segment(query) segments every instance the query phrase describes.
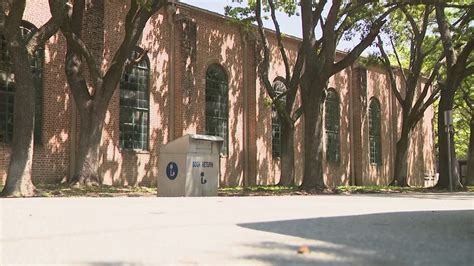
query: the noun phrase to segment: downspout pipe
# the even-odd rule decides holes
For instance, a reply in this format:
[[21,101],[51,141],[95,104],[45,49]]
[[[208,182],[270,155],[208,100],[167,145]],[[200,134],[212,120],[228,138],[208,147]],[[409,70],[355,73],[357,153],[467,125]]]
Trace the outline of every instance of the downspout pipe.
[[354,86],[353,81],[354,69],[353,65],[351,65],[348,70],[349,74],[349,91],[350,89],[349,96],[349,107],[350,113],[349,117],[350,137],[350,185],[356,186],[355,175],[356,175],[355,170],[355,164],[354,166],[355,161],[354,154],[355,154],[354,149],[355,142],[354,141],[354,108],[353,103],[354,105]]
[[248,128],[248,44],[247,35],[242,29],[241,33],[241,37],[243,44],[243,87],[244,85],[243,92],[243,161],[244,159],[243,166],[243,185],[246,186],[250,185],[249,166],[249,144],[248,133],[249,135]]
[[168,79],[169,103],[169,110],[168,129],[169,127],[168,141],[172,141],[175,137],[175,110],[176,106],[175,91],[175,51],[176,53],[175,44],[176,44],[175,37],[175,29],[174,16],[177,10],[175,0],[171,0],[168,6],[167,10],[169,30],[169,46],[168,65],[169,75]]

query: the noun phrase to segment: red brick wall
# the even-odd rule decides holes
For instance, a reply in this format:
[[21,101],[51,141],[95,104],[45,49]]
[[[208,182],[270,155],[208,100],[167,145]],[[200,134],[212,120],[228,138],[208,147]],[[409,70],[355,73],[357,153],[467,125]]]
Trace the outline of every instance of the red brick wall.
[[[169,32],[166,12],[162,11],[150,18],[144,29],[141,39],[137,45],[146,51],[150,64],[149,88],[150,92],[149,127],[149,145],[148,150],[124,150],[120,147],[119,140],[120,133],[119,128],[120,100],[119,87],[112,97],[107,113],[100,152],[101,163],[100,172],[104,183],[114,185],[155,185],[158,168],[158,155],[160,146],[168,141],[169,130],[169,99],[168,95],[169,69],[168,59],[169,51]],[[105,4],[105,14],[104,33],[105,47],[103,68],[107,67],[120,44],[124,33],[123,23],[128,7],[118,0],[107,0]]]
[[[160,146],[177,137],[190,133],[205,133],[205,74],[209,64],[218,63],[226,70],[229,83],[229,154],[221,158],[221,187],[246,184],[276,184],[279,180],[279,161],[272,158],[271,108],[264,104],[267,94],[256,72],[256,44],[254,39],[243,34],[238,26],[231,24],[221,16],[179,4],[176,16],[172,16],[164,9],[149,20],[138,45],[146,50],[150,63],[150,76],[149,80],[150,96],[149,149],[144,151],[122,150],[119,144],[119,90],[114,94],[107,112],[100,151],[100,173],[104,184],[119,185],[156,184]],[[356,184],[387,184],[393,172],[394,147],[398,136],[397,131],[399,108],[389,89],[386,75],[375,67],[368,67],[367,102],[361,101],[356,69],[351,67],[338,74],[330,80],[329,86],[335,88],[339,95],[341,115],[340,145],[341,159],[339,164],[323,164],[326,183],[331,186],[349,184],[351,178],[356,179]],[[43,133],[41,144],[36,146],[33,169],[35,178],[62,179],[69,175],[75,146],[70,144],[77,141],[80,125],[73,111],[72,100],[66,81],[64,70],[65,42],[59,33],[46,44],[43,103]],[[94,48],[98,58],[103,58],[101,66],[103,70],[107,68],[123,37],[124,31],[124,17],[127,11],[127,4],[119,0],[107,0],[95,10],[88,10],[95,18],[88,19],[85,26],[92,35],[88,42]],[[416,131],[410,155],[410,184],[420,185],[424,175],[434,174],[434,166],[432,129],[433,109],[429,108]],[[373,166],[369,164],[367,107],[372,96],[380,100],[382,111],[382,136],[382,152],[383,162],[381,166]],[[46,1],[28,1],[25,19],[40,27],[50,16]],[[301,183],[303,167],[303,119],[298,120],[295,147],[296,182]],[[284,67],[273,34],[268,33],[272,55],[270,80],[284,75]],[[0,144],[0,179],[5,180],[10,151],[8,145]],[[298,40],[286,37],[285,42],[291,62],[295,62]],[[174,23],[174,36],[169,23]],[[74,133],[72,123],[78,125]],[[351,145],[354,157],[351,159]]]
[[325,119],[323,119],[323,166],[325,179],[325,183],[330,186],[348,185],[350,180],[350,148],[352,135],[350,129],[350,92],[351,78],[352,76],[349,69],[345,69],[345,70],[337,74],[330,79],[329,86],[330,87],[334,88],[338,95],[340,112],[340,127],[339,131],[340,151],[340,162],[327,162],[326,158],[327,142],[325,130]]
[[[280,178],[280,159],[272,157],[272,121],[271,116],[272,108],[264,103],[269,96],[263,84],[257,75],[257,88],[256,93],[257,103],[256,118],[258,122],[256,130],[257,162],[257,183],[262,185],[278,183]],[[276,37],[273,33],[267,31],[267,36],[269,44],[269,48],[271,53],[271,60],[269,72],[269,78],[271,83],[276,77],[285,77],[285,69],[282,57],[278,48]],[[295,135],[295,166],[295,170],[302,169],[302,161],[298,159],[302,157],[302,149],[301,145],[302,135],[302,128],[299,120]],[[295,64],[299,42],[293,39],[286,39],[284,44],[290,64]],[[301,179],[302,171],[297,171],[295,175],[298,182]],[[298,108],[300,104],[299,95],[295,102],[295,108]]]
[[[64,71],[65,41],[61,34],[56,34],[45,44],[44,69],[43,75],[42,130],[41,140],[35,140],[33,164],[33,179],[37,180],[41,179],[45,180],[56,181],[67,177],[69,172],[69,156],[70,122],[71,96],[67,87]],[[50,15],[48,1],[33,0],[28,2],[24,15],[23,20],[30,22],[39,28],[49,19]],[[7,174],[11,149],[9,145],[0,142],[0,183],[4,182]]]
[[[229,124],[228,155],[221,157],[221,173],[220,184],[226,186],[233,186],[243,184],[243,154],[242,150],[243,144],[243,84],[242,37],[239,28],[228,23],[223,18],[196,11],[196,10],[183,7],[178,10],[183,15],[191,18],[195,21],[197,28],[197,41],[196,61],[194,69],[195,73],[196,91],[194,92],[195,99],[190,98],[184,92],[182,102],[184,109],[184,117],[183,134],[194,133],[205,133],[205,74],[209,65],[216,63],[220,64],[226,72],[228,80],[229,98]],[[184,84],[180,87],[185,91],[186,87]],[[179,76],[180,72],[175,74]]]
[[[362,124],[363,131],[362,132],[362,155],[361,159],[363,167],[362,176],[363,184],[378,185],[384,185],[389,183],[392,163],[393,138],[383,136],[389,136],[393,129],[391,124],[386,122],[391,120],[391,94],[389,88],[389,83],[385,74],[379,69],[372,67],[368,67],[367,78],[367,107],[363,115]],[[375,98],[379,101],[381,110],[381,139],[382,143],[381,147],[382,157],[382,165],[373,165],[370,163],[369,142],[369,125],[368,108],[372,98]]]

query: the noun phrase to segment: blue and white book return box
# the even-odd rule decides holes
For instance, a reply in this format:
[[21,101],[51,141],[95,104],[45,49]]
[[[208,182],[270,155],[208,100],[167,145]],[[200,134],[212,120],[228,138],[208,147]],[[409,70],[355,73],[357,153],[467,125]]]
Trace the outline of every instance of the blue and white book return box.
[[220,151],[223,144],[223,138],[215,136],[192,134],[188,134],[172,141],[162,146],[160,150],[157,187],[157,195],[160,197],[187,197],[210,196],[217,196],[217,187],[218,189],[220,162]]

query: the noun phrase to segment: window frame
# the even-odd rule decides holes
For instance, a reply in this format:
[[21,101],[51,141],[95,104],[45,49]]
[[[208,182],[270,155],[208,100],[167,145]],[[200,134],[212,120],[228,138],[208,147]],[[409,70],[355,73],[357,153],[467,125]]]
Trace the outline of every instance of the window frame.
[[[274,103],[272,101],[271,112],[271,116],[272,138],[272,159],[281,159],[281,140],[282,142],[281,133],[281,122],[277,111]],[[284,83],[284,78],[279,76],[279,77],[275,78],[272,85],[275,92],[275,98],[284,93],[287,89]],[[280,99],[284,104],[286,101],[286,96]],[[275,137],[277,131],[278,133],[278,137]],[[278,86],[277,87],[277,83],[282,85]]]
[[381,129],[381,106],[380,102],[377,98],[373,97],[370,100],[368,111],[369,139],[369,160],[371,165],[376,166],[380,166],[383,164],[382,157],[382,152]]
[[[32,69],[32,73],[34,85],[35,99],[35,117],[33,137],[35,146],[42,144],[42,134],[43,98],[44,85],[43,83],[44,73],[44,45],[39,47],[32,58],[30,58],[30,69]],[[4,112],[0,113],[0,117],[4,117],[6,121],[0,120],[0,125],[5,128],[0,130],[0,134],[5,134],[6,137],[0,138],[0,143],[5,144],[10,144],[13,140],[14,116],[15,80],[8,81],[5,81],[5,89],[0,86],[0,94],[7,95],[7,97],[0,97],[0,105],[4,105],[5,109]],[[0,36],[0,75],[4,75],[5,79],[9,79],[14,76],[12,67],[12,63],[9,57],[6,41],[2,33]],[[20,30],[22,35],[27,37],[24,41],[28,41],[31,36],[38,31],[38,28],[33,24],[27,21],[22,21],[20,25]],[[0,84],[4,84],[1,80]]]
[[[205,131],[207,135],[219,136],[223,138],[224,142],[221,149],[221,156],[228,156],[229,152],[229,97],[229,85],[227,73],[222,65],[217,63],[213,63],[206,68],[205,77]],[[215,105],[217,108],[211,108],[211,105]],[[214,98],[218,101],[209,101]],[[221,114],[225,112],[225,116]],[[211,123],[215,123],[212,126]],[[223,128],[225,132],[222,132]]]
[[[121,150],[125,151],[148,152],[150,145],[150,96],[151,92],[150,87],[150,61],[146,53],[141,60],[125,67],[120,80],[119,97],[119,145]],[[130,56],[129,60],[135,60],[139,56],[143,54],[144,50],[137,46]],[[133,83],[128,79],[132,74],[136,76]],[[146,75],[139,76],[140,71],[146,71]],[[140,78],[145,78],[144,83],[139,83]],[[128,98],[123,97],[127,94],[133,96]],[[140,86],[145,86],[145,90],[140,90]],[[128,130],[125,130],[126,125],[132,128]],[[131,136],[132,139],[126,139],[125,136]],[[146,122],[141,121],[144,119],[144,115],[146,115]],[[147,103],[145,107],[139,104]],[[129,113],[127,114],[123,113],[126,109]],[[139,130],[134,128],[138,126]],[[143,95],[141,99],[139,95]],[[123,119],[126,115],[127,119]],[[134,71],[139,72],[134,74]],[[131,120],[133,122],[126,122]],[[135,115],[138,116],[137,120]],[[140,121],[137,123],[134,121]]]
[[[324,120],[325,124],[324,129],[326,140],[326,161],[335,164],[339,164],[341,160],[340,141],[340,130],[341,126],[340,111],[340,98],[338,92],[333,88],[329,88],[327,91],[324,103]],[[328,106],[328,104],[333,104],[333,106]],[[333,110],[328,110],[328,108],[335,109]]]

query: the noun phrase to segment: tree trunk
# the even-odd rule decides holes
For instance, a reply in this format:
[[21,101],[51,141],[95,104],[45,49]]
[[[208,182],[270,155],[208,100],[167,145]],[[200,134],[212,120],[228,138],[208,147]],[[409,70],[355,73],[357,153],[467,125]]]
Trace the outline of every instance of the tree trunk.
[[76,162],[77,168],[75,169],[73,179],[70,181],[77,186],[86,186],[99,184],[100,180],[98,171],[99,161],[99,150],[104,122],[105,114],[106,109],[97,107],[90,104],[94,107],[86,108],[88,107],[79,108],[80,118],[80,131],[78,152]]
[[15,36],[6,36],[9,41],[7,41],[8,49],[12,62],[12,66],[15,77],[14,118],[12,148],[6,183],[1,195],[4,197],[26,197],[34,195],[35,188],[32,182],[33,141],[35,110],[35,96],[34,83],[30,67],[29,57],[18,30]]
[[445,90],[441,90],[441,96],[439,105],[438,110],[438,135],[439,157],[439,179],[437,185],[434,187],[445,189],[449,189],[449,160],[448,156],[450,152],[453,159],[451,162],[452,180],[452,186],[455,191],[462,188],[459,177],[459,174],[457,170],[456,157],[454,146],[454,137],[451,133],[451,143],[449,152],[448,150],[448,138],[447,133],[445,130],[444,111],[452,110],[454,99],[454,93],[449,92],[446,88]]
[[472,116],[470,122],[470,137],[468,153],[467,164],[467,169],[466,184],[469,185],[474,185],[474,133],[474,116]]
[[396,152],[394,170],[394,174],[393,181],[389,184],[392,186],[398,186],[405,187],[409,186],[407,181],[408,175],[408,159],[409,137],[410,133],[405,130],[402,130],[401,136],[396,145]]
[[295,127],[289,123],[282,119],[281,120],[281,162],[281,171],[280,180],[278,185],[283,186],[293,186],[295,183],[294,155],[294,141]]
[[302,98],[302,102],[304,110],[304,170],[302,188],[307,189],[317,188],[320,189],[326,188],[323,177],[322,160],[323,156],[322,149],[322,112],[321,95],[322,89],[314,87],[306,88],[306,92],[310,91]]

